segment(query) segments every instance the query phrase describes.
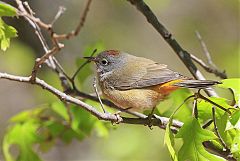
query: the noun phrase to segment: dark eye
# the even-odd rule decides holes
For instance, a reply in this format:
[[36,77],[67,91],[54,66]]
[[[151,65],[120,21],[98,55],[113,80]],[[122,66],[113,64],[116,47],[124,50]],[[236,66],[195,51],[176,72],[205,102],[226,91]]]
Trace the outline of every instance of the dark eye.
[[101,62],[101,64],[106,65],[108,65],[108,60],[104,59],[102,59]]

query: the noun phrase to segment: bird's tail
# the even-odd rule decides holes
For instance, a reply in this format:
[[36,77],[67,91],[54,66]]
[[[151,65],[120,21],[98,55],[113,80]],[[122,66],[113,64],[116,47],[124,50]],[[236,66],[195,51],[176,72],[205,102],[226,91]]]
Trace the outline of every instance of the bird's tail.
[[180,82],[178,82],[173,85],[175,86],[189,88],[206,88],[217,84],[221,84],[222,83],[218,81],[206,80],[183,80]]

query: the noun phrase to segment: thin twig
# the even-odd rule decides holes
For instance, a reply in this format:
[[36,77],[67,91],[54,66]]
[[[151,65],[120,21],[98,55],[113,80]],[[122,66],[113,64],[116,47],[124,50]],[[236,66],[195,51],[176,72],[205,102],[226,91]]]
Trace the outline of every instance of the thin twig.
[[210,103],[215,106],[228,113],[230,114],[232,113],[228,110],[230,109],[227,109],[214,102],[206,97],[199,93],[197,93],[196,96],[197,97],[202,99]]
[[82,17],[81,15],[80,21],[75,30],[72,31],[66,34],[62,34],[60,35],[54,34],[53,37],[59,40],[68,39],[69,39],[78,35],[82,28],[85,22],[87,16],[88,10],[89,12],[90,5],[92,1],[93,0],[88,0],[83,12]]
[[214,126],[214,128],[219,140],[225,149],[224,151],[226,151],[230,152],[230,151],[227,146],[225,142],[223,140],[218,130],[217,124],[216,121],[215,110],[216,110],[214,106],[212,108],[212,114]]
[[195,97],[193,103],[193,110],[192,115],[197,119],[198,119],[198,115],[197,102],[197,97]]
[[211,119],[209,120],[201,126],[203,127],[201,128],[205,129],[212,124],[213,120]]
[[54,47],[53,49],[48,52],[40,58],[38,58],[35,60],[35,64],[32,71],[31,78],[31,82],[35,81],[35,80],[37,73],[38,70],[43,63],[51,56],[58,51],[58,48]]
[[59,6],[59,7],[58,11],[53,20],[50,24],[53,26],[53,25],[65,11],[67,9],[63,6]]
[[197,37],[200,42],[201,45],[204,53],[206,55],[209,65],[210,65],[214,68],[216,69],[217,67],[213,62],[210,54],[205,43],[202,38],[199,32],[197,31],[195,31]]
[[97,88],[96,77],[94,77],[93,82],[93,87],[95,91],[96,94],[101,106],[104,113],[106,113],[106,111],[103,104],[101,99]]
[[[15,0],[18,6],[18,12],[19,16],[23,16],[27,21],[33,28],[42,45],[45,52],[46,53],[50,52],[49,51],[49,47],[45,39],[42,34],[40,26],[41,27],[48,31],[50,28],[51,30],[51,34],[53,31],[50,25],[46,24],[42,22],[39,18],[35,18],[33,15],[33,13],[34,13],[30,7],[27,2],[24,3],[27,7],[30,13],[30,14],[28,13],[24,7],[22,2],[19,0]],[[48,59],[45,62],[48,66],[49,67],[58,74],[61,81],[61,83],[64,89],[66,90],[70,88],[70,86],[68,82],[65,74],[61,66],[56,59],[56,58],[50,55]],[[57,45],[55,40],[51,40],[56,43],[53,45],[59,50],[61,49],[62,45],[57,43]]]
[[227,77],[226,73],[224,71],[222,72],[217,69],[209,67],[208,65],[204,63],[204,61],[196,57],[196,56],[192,54],[190,55],[192,59],[192,60],[199,64],[202,68],[203,66],[203,70],[204,68],[207,72],[212,73],[219,77],[223,79],[226,79]]

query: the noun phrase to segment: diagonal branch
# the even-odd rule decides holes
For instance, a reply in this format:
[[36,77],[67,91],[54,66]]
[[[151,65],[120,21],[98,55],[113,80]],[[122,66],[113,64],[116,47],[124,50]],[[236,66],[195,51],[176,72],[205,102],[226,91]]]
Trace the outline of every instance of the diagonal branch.
[[[190,53],[189,53],[184,49],[182,47],[176,40],[172,35],[166,28],[165,26],[158,21],[158,19],[146,3],[142,0],[128,0],[131,4],[135,6],[146,18],[147,20],[157,31],[164,39],[170,46],[175,52],[180,59],[185,65],[194,77],[195,78],[201,80],[205,80],[205,78],[201,72],[197,69],[196,65],[192,61]],[[206,89],[205,92],[210,96],[217,96],[217,93],[212,89]]]

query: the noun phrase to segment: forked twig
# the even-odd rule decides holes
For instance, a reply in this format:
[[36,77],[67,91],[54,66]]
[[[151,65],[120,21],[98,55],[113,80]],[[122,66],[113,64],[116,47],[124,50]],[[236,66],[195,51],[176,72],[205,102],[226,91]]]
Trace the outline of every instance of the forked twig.
[[82,28],[86,19],[88,11],[89,11],[90,3],[91,5],[92,0],[88,0],[82,15],[80,19],[80,21],[75,30],[72,31],[66,34],[60,34],[62,35],[55,34],[52,36],[56,39],[61,40],[65,39],[69,39],[78,35]]

